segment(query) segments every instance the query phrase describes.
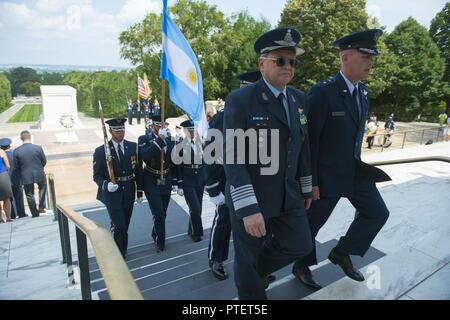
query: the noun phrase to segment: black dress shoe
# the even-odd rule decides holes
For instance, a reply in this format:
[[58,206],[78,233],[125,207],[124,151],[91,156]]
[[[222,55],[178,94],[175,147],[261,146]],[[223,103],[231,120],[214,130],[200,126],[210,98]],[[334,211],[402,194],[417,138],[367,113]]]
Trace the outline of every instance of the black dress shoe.
[[267,275],[263,277],[264,289],[267,289],[269,287],[270,283],[274,282],[276,280],[276,276],[272,274],[268,274],[270,275]]
[[213,274],[216,278],[220,280],[224,280],[228,278],[228,275],[222,263],[223,262],[219,262],[210,260],[209,263],[209,265]]
[[357,281],[361,282],[365,280],[363,275],[358,270],[354,268],[350,258],[349,255],[343,255],[337,252],[336,253],[335,247],[330,253],[328,257],[329,260],[334,264],[335,264],[339,265],[347,276],[356,281]]
[[199,236],[191,235],[191,237],[194,243],[195,242],[200,242],[202,240],[201,236]]
[[292,270],[293,275],[303,284],[307,287],[314,290],[318,290],[323,289],[321,285],[315,281],[309,268],[307,267],[296,267],[294,266]]

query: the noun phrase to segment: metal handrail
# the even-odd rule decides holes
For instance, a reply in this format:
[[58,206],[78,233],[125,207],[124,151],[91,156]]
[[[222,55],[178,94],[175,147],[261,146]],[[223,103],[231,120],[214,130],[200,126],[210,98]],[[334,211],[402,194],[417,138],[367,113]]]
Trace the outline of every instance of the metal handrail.
[[[121,254],[109,232],[105,228],[98,225],[91,220],[78,214],[73,210],[62,204],[57,204],[58,211],[73,222],[76,226],[78,231],[88,237],[92,245],[96,258],[98,264],[111,299],[116,300],[143,300],[142,295],[131,274]],[[89,278],[89,270],[80,270],[80,276],[82,276],[83,271],[87,271],[87,275]],[[77,232],[77,243],[79,244],[78,238],[80,234]],[[86,259],[87,257],[87,247],[86,249]],[[80,269],[82,268],[80,260]]]
[[395,164],[402,164],[419,162],[432,161],[441,161],[445,162],[450,163],[450,157],[442,155],[438,155],[434,156],[424,156],[420,157],[408,158],[391,160],[371,161],[366,162],[374,166],[392,165]]

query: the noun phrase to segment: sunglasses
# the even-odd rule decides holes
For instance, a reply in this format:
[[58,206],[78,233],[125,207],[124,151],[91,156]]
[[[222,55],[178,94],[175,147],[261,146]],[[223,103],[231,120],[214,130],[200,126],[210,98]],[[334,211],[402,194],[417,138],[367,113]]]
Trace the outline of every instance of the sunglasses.
[[283,57],[274,58],[266,57],[261,57],[261,59],[263,59],[275,61],[276,65],[279,67],[283,67],[287,62],[287,60],[288,60],[291,67],[295,68],[298,64],[299,61],[297,59],[286,59]]

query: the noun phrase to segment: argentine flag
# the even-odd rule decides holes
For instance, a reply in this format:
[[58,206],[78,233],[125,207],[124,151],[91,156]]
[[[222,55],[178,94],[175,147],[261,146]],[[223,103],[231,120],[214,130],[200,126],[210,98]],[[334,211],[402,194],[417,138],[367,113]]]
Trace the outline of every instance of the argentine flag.
[[207,132],[208,126],[204,105],[202,77],[196,56],[185,37],[170,17],[167,8],[167,0],[163,0],[162,39],[162,53],[160,78],[168,81],[170,86],[170,100],[174,103],[190,116],[198,128],[198,132],[205,140]]

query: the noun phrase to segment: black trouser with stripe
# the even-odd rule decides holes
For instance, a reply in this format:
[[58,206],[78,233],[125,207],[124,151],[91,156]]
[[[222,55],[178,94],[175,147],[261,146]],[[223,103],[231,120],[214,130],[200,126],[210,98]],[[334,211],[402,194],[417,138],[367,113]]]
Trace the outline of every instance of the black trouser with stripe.
[[229,244],[231,232],[231,224],[229,214],[229,210],[226,204],[221,204],[223,205],[216,206],[215,215],[213,221],[211,229],[210,241],[208,250],[208,254],[209,260],[220,262],[222,262],[228,259]]

